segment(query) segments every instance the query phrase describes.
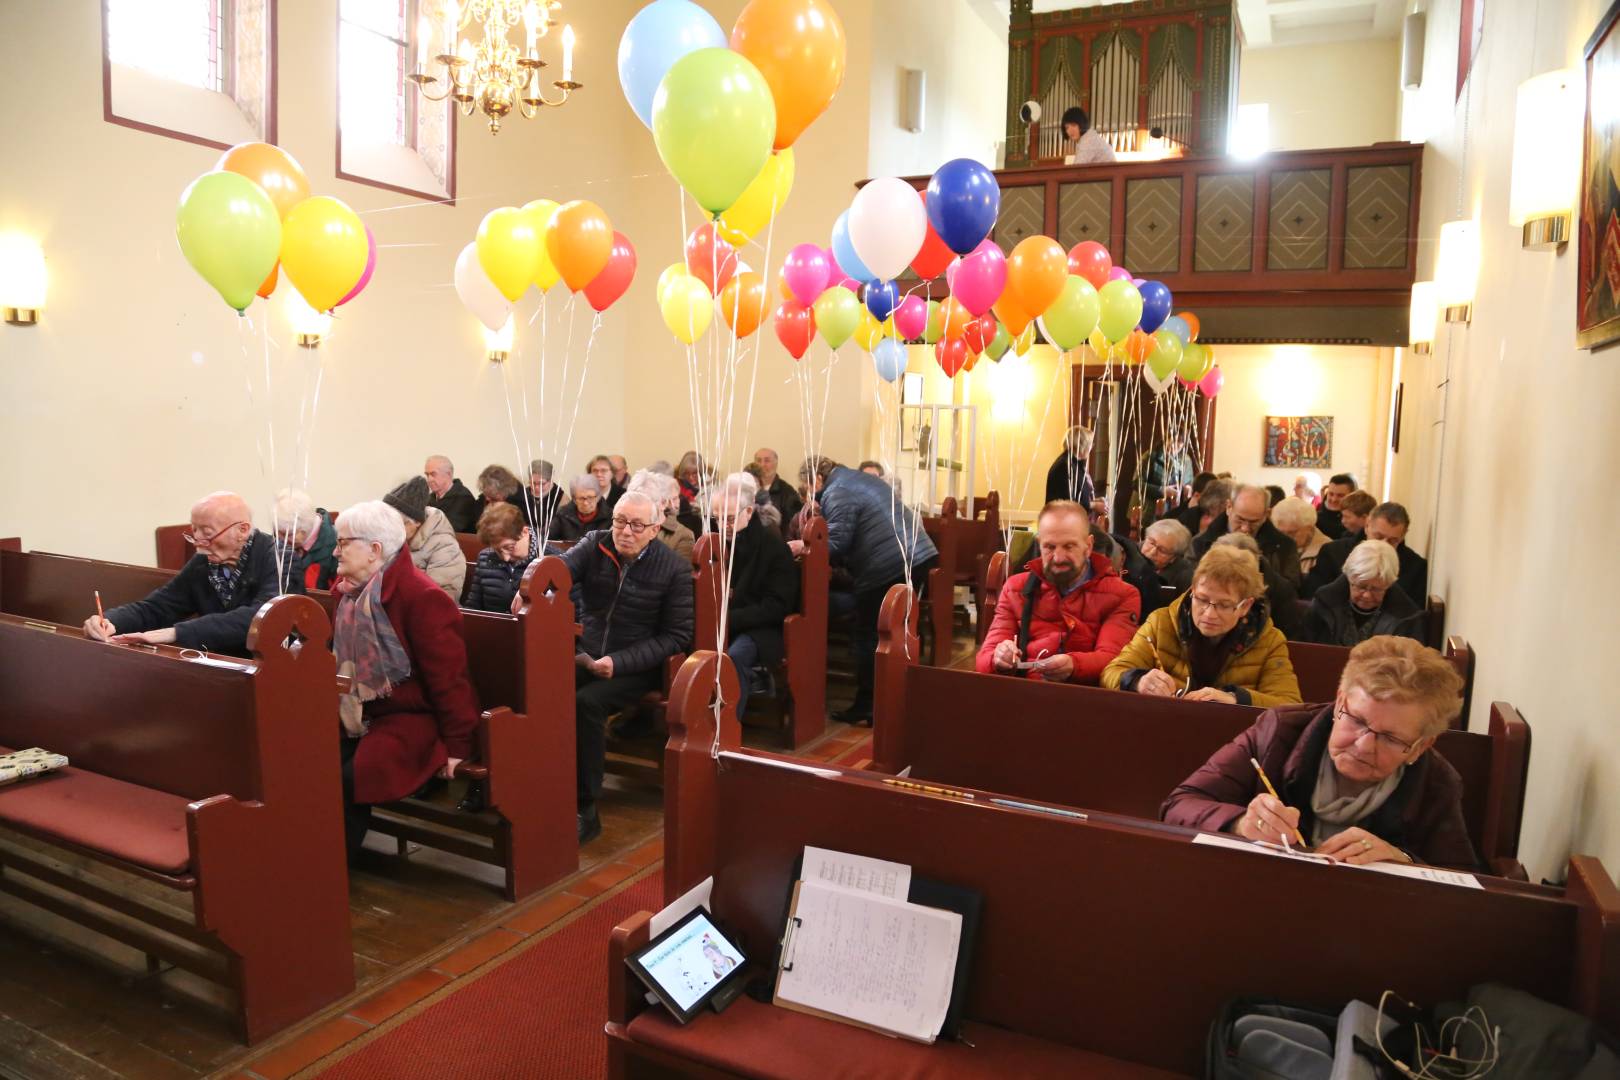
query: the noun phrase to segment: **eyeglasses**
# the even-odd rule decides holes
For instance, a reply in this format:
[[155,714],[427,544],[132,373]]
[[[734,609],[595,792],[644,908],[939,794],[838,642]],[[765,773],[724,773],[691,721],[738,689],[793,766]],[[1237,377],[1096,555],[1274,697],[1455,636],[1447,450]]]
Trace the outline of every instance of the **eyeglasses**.
[[1263,525],[1266,519],[1262,517],[1258,519],[1251,519],[1243,516],[1232,510],[1230,523],[1232,528],[1236,528],[1245,527],[1253,529],[1257,529]]
[[632,535],[638,536],[649,529],[654,528],[656,523],[638,521],[616,515],[612,520],[613,529],[623,530]]
[[346,537],[340,536],[335,539],[334,546],[334,552],[341,552],[347,544],[357,542],[369,544],[373,541],[360,537]]
[[1246,601],[1241,601],[1236,603],[1210,600],[1195,593],[1189,593],[1191,599],[1195,606],[1211,609],[1223,615],[1229,615],[1241,608]]
[[1359,583],[1353,580],[1348,583],[1351,594],[1358,594],[1380,600],[1386,595],[1391,586],[1378,582]]
[[1390,749],[1404,755],[1412,750],[1414,743],[1403,740],[1389,733],[1372,728],[1363,720],[1341,706],[1335,712],[1335,719],[1344,721],[1355,733],[1355,740],[1359,741],[1363,736],[1370,733],[1374,736],[1375,746],[1381,749]]
[[240,525],[250,524],[244,521],[238,521],[217,530],[212,531],[200,536],[190,532],[182,533],[182,539],[189,545],[199,548],[207,548],[226,533]]

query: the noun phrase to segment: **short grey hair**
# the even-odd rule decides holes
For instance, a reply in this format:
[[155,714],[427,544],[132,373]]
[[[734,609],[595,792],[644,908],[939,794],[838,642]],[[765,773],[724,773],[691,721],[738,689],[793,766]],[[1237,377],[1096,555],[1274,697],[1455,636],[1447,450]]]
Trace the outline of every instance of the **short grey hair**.
[[552,463],[543,459],[533,459],[530,464],[530,477],[538,477],[546,481],[551,481],[553,474],[553,467]]
[[651,471],[650,469],[641,469],[632,475],[626,486],[626,493],[645,493],[661,505],[666,504],[676,497],[680,487],[671,475]]
[[648,465],[645,471],[673,477],[673,468],[667,460],[659,459]]
[[1074,455],[1078,457],[1088,457],[1094,444],[1094,433],[1091,429],[1082,425],[1077,425],[1070,428],[1066,436],[1066,447],[1072,447]]
[[1352,583],[1361,584],[1377,581],[1387,587],[1394,584],[1399,576],[1399,559],[1394,547],[1382,540],[1366,540],[1357,545],[1345,561],[1343,572]]
[[1248,493],[1256,493],[1260,498],[1264,506],[1269,509],[1270,505],[1270,495],[1263,486],[1244,483],[1235,486],[1231,493],[1231,502],[1235,502],[1242,495]]
[[291,488],[284,488],[276,494],[273,512],[272,527],[274,531],[301,529],[306,529],[316,522],[315,506],[309,495],[301,489]]
[[390,560],[406,544],[402,517],[394,508],[380,500],[370,500],[353,505],[340,513],[338,527],[340,534],[381,545],[383,560]]
[[570,496],[583,490],[600,494],[601,488],[595,477],[589,474],[583,474],[574,478],[570,484]]
[[446,472],[452,475],[454,474],[454,468],[453,464],[449,458],[441,454],[436,454],[428,456],[427,464],[431,469],[440,464]]
[[1145,533],[1146,538],[1151,539],[1157,546],[1173,551],[1179,556],[1186,553],[1192,540],[1189,530],[1178,521],[1171,519],[1160,519],[1149,525]]
[[1261,551],[1257,541],[1250,535],[1245,533],[1229,532],[1221,536],[1215,541],[1215,545],[1224,545],[1245,551],[1255,556],[1258,561],[1261,556]]
[[658,524],[664,520],[664,513],[660,506],[651,495],[643,491],[627,491],[618,501],[615,507],[616,513],[624,513],[632,503],[646,506],[651,523]]
[[1232,483],[1227,480],[1217,479],[1207,484],[1199,498],[1199,507],[1204,513],[1216,514],[1224,512],[1232,500],[1234,492]]
[[1314,528],[1317,518],[1317,510],[1303,499],[1295,496],[1287,496],[1271,509],[1271,520],[1275,526],[1286,533],[1290,533],[1306,527]]
[[728,495],[734,492],[740,496],[743,504],[750,505],[756,501],[759,490],[758,481],[750,474],[746,472],[737,472],[727,476],[723,482],[723,489]]

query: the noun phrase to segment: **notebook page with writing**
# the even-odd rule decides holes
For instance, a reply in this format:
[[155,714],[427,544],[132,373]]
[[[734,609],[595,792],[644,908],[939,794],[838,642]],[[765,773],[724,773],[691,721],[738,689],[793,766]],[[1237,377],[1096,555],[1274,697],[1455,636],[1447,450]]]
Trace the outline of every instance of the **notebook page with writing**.
[[1384,862],[1357,864],[1343,862],[1310,852],[1283,849],[1274,845],[1257,843],[1221,834],[1201,832],[1192,840],[1194,844],[1227,848],[1259,854],[1370,871],[1453,886],[1480,889],[1485,888],[1474,875],[1425,865]]
[[962,923],[960,914],[866,893],[848,891],[805,880],[796,887],[791,932],[776,985],[775,1002],[785,1007],[848,1021],[929,1044],[937,1038],[944,1024],[951,996]]
[[905,864],[806,845],[804,849],[800,879],[843,890],[877,894],[899,900],[908,899],[912,869]]

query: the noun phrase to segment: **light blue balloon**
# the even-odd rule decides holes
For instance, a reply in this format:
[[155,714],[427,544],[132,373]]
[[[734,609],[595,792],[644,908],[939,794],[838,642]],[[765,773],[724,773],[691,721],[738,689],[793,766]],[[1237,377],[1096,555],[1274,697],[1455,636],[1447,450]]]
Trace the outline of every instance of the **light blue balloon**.
[[1182,342],[1184,346],[1190,343],[1191,335],[1191,328],[1187,322],[1178,315],[1172,315],[1163,322],[1162,328],[1167,329]]
[[891,383],[898,381],[907,368],[908,360],[906,347],[893,338],[885,338],[878,343],[872,354],[875,369],[880,378]]
[[832,249],[839,268],[849,277],[863,283],[875,280],[875,276],[857,256],[849,234],[847,209],[836,221],[832,234]]
[[631,18],[621,38],[618,54],[618,70],[622,88],[628,102],[642,123],[651,129],[653,97],[665,75],[676,61],[697,50],[708,48],[728,48],[728,37],[711,14],[692,0],[655,0]]

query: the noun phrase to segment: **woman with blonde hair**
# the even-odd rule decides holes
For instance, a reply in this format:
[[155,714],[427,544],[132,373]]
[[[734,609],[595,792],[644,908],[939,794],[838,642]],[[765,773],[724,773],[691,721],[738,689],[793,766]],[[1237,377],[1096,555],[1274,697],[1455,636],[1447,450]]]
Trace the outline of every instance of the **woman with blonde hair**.
[[1188,591],[1147,618],[1123,651],[1103,670],[1100,684],[1104,687],[1138,693],[1266,707],[1302,701],[1283,633],[1274,626],[1264,603],[1265,583],[1254,555],[1240,548],[1217,544],[1199,562]]

